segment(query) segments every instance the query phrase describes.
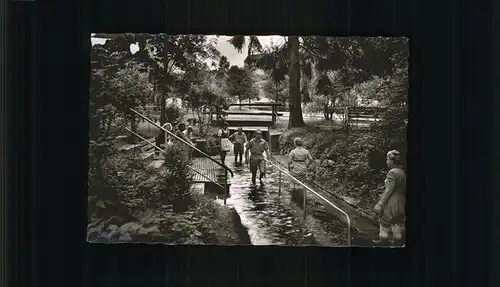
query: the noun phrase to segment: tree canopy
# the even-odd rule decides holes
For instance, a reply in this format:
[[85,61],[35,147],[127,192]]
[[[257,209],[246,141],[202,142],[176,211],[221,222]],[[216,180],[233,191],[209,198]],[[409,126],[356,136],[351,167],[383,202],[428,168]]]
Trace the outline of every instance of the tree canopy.
[[227,72],[226,85],[226,89],[229,96],[238,98],[240,102],[246,101],[250,102],[254,99],[258,99],[259,91],[254,78],[251,70],[247,68],[240,68],[237,66],[231,66]]

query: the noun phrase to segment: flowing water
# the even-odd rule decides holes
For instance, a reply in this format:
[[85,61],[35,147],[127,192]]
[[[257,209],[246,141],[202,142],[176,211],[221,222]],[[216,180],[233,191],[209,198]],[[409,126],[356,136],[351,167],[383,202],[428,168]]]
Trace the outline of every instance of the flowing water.
[[[252,245],[317,245],[317,243],[312,235],[312,231],[308,229],[301,218],[302,214],[295,209],[289,193],[285,192],[278,193],[279,189],[278,179],[275,173],[270,173],[263,180],[263,184],[259,183],[258,178],[256,187],[251,187],[251,175],[248,165],[235,166],[231,158],[227,158],[226,163],[234,172],[234,176],[231,180],[230,196],[227,200],[228,205],[235,208],[241,219],[242,224],[247,228],[251,241]],[[223,201],[223,199],[218,199],[218,201]]]
[[[347,237],[347,226],[341,215],[327,211],[311,214],[309,206],[307,219],[303,219],[302,201],[297,199],[289,189],[287,177],[282,176],[281,192],[279,192],[279,173],[277,169],[268,167],[268,174],[263,180],[263,184],[259,184],[258,178],[256,187],[251,186],[251,175],[248,165],[234,165],[233,157],[228,156],[226,163],[234,172],[234,176],[231,180],[231,186],[227,204],[235,209],[239,215],[242,223],[247,228],[252,245],[326,245],[345,246]],[[352,245],[364,246],[371,245],[371,240],[377,231],[376,226],[362,218],[344,205],[334,201],[349,214],[353,223],[352,230]],[[214,192],[206,192],[212,195],[223,205],[223,195],[218,195]]]

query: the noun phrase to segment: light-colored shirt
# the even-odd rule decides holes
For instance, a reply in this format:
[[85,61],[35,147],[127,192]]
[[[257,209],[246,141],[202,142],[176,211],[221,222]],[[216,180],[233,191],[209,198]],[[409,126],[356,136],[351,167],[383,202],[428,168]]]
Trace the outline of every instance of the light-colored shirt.
[[263,156],[264,151],[269,150],[269,146],[267,142],[263,139],[257,140],[254,138],[247,143],[246,148],[250,151],[251,155],[251,158],[258,159],[264,159],[264,154]]
[[227,138],[229,135],[229,130],[227,129],[223,129],[218,131],[218,135],[219,137],[223,137]]
[[289,161],[292,162],[304,162],[311,161],[312,159],[312,157],[309,151],[302,147],[296,147],[296,148],[292,150],[289,154]]
[[245,133],[242,132],[240,135],[237,131],[236,133],[233,133],[229,138],[229,139],[234,141],[234,143],[241,144],[243,144],[247,142],[247,138]]

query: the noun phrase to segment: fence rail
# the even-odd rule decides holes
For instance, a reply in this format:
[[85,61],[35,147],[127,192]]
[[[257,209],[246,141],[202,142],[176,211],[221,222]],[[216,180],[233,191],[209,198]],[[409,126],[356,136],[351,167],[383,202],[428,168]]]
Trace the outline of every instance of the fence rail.
[[306,209],[307,197],[306,195],[308,190],[310,192],[319,198],[325,203],[326,203],[331,207],[343,214],[346,218],[347,222],[347,245],[351,247],[351,221],[350,217],[347,213],[327,199],[318,193],[301,181],[296,178],[290,174],[277,164],[267,159],[265,159],[268,163],[278,169],[279,173],[279,187],[278,192],[281,193],[282,178],[282,174],[284,174],[297,183],[303,187],[304,187],[303,205],[304,219],[306,216]]
[[[142,140],[143,140],[148,144],[152,145],[155,148],[160,151],[164,151],[160,147],[156,146],[156,144],[152,142],[151,142],[143,137],[127,128],[124,128],[128,131],[136,136]],[[225,187],[221,185],[215,181],[211,179],[195,169],[190,166],[188,166],[189,169],[198,174],[204,178],[208,180],[213,183],[222,188],[224,188]]]

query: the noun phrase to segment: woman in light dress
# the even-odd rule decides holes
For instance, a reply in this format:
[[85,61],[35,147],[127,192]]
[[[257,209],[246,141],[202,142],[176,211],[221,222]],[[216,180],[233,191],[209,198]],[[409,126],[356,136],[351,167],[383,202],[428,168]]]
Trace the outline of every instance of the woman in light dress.
[[[168,133],[163,131],[165,137],[164,144],[164,152],[167,152],[168,148],[173,144],[171,135]],[[165,123],[162,127],[170,132],[173,132],[173,128],[172,124],[168,123]]]
[[[396,150],[392,150],[387,153],[387,165],[390,170],[387,174],[385,181],[385,191],[379,201],[374,208],[379,218],[380,229],[379,234],[379,239],[373,242],[377,244],[382,244],[388,242],[399,245],[403,244],[405,221],[405,204],[406,182],[406,175],[403,168],[401,154]],[[389,237],[389,232],[392,232],[392,238]]]
[[[168,130],[168,131],[172,131],[173,129],[172,125],[170,123],[166,123],[161,127],[164,128],[159,130],[161,131],[160,132],[155,138],[155,142],[156,146],[161,147],[159,148],[163,147],[165,153],[167,147],[171,142],[170,135],[163,130],[164,129]],[[156,156],[160,156],[160,152],[156,150],[155,151]]]
[[225,166],[225,159],[227,154],[231,149],[232,144],[230,140],[229,141],[230,132],[228,129],[229,125],[226,123],[224,123],[223,129],[219,130],[218,135],[220,139],[220,153],[221,161]]
[[[303,147],[303,142],[301,138],[295,138],[294,141],[295,148],[289,153],[288,160],[288,169],[291,175],[301,181],[304,181],[308,166],[309,166],[312,161],[312,157],[309,151]],[[296,189],[300,187],[296,182],[292,180],[290,184],[290,189]]]

